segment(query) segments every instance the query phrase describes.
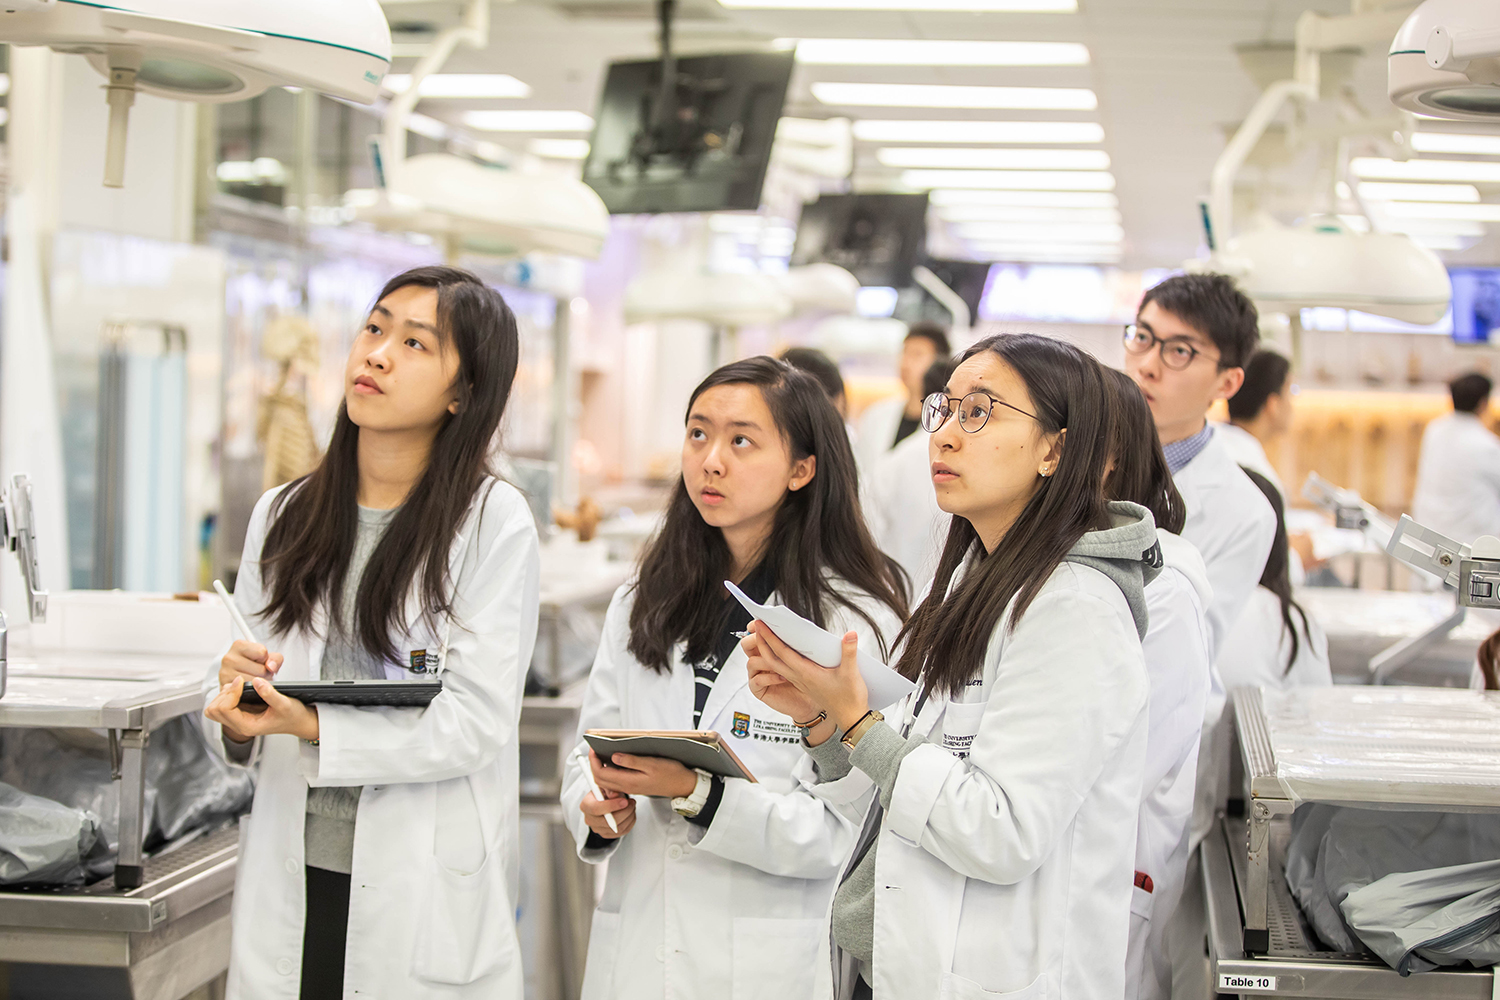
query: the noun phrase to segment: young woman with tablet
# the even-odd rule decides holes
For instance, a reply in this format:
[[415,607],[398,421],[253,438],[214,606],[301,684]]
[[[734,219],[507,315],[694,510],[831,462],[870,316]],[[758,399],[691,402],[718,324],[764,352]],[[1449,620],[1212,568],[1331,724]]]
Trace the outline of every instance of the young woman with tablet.
[[842,874],[822,943],[833,938],[833,994],[889,1000],[934,1000],[1118,998],[1122,996],[1146,733],[1147,679],[1139,639],[1146,627],[1144,586],[1158,557],[1151,518],[1134,503],[1106,503],[1102,490],[1109,445],[1108,403],[1102,372],[1094,360],[1058,340],[1017,334],[986,339],[968,351],[943,392],[928,397],[923,408],[938,504],[955,517],[930,590],[903,631],[898,670],[919,682],[919,690],[885,715],[869,703],[855,659],[859,636],[845,635],[843,664],[827,670],[794,653],[758,621],[750,638],[752,686],[781,711],[826,710],[843,737],[811,733],[803,777],[816,776],[820,793],[865,817],[863,834]]
[[[387,282],[353,344],[345,371],[345,394],[326,455],[312,474],[262,496],[252,515],[233,600],[265,643],[235,640],[210,679],[206,714],[231,757],[260,760],[253,812],[242,821],[228,990],[229,998],[370,996],[521,998],[520,950],[515,925],[518,842],[518,723],[522,690],[537,625],[539,564],[535,525],[521,493],[490,475],[487,461],[517,372],[518,338],[515,318],[499,294],[465,271],[436,265],[407,271]],[[425,709],[307,704],[280,695],[271,682],[340,678],[419,679],[437,674],[444,687]],[[246,683],[265,701],[259,713],[239,704]]]
[[[684,997],[811,999],[823,981],[817,958],[835,878],[855,839],[852,822],[792,777],[804,732],[832,733],[832,724],[816,712],[794,716],[771,708],[751,695],[739,636],[750,617],[723,587],[731,580],[756,602],[784,605],[838,634],[852,628],[870,649],[886,654],[906,612],[905,582],[895,564],[878,551],[861,517],[854,459],[842,422],[821,386],[807,374],[766,356],[720,367],[695,389],[687,409],[681,472],[661,527],[645,551],[636,579],[619,590],[610,607],[582,709],[579,729],[714,730],[757,780],[710,777],[668,758],[615,755],[608,767],[582,743],[567,764],[561,801],[584,861],[609,863],[603,896],[592,923],[583,991],[584,1000]],[[606,798],[591,791],[591,776]]]

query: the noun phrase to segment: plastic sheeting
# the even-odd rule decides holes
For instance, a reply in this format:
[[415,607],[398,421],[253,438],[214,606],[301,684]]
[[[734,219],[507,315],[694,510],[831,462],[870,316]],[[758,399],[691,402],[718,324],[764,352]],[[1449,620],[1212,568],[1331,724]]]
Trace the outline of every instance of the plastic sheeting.
[[71,885],[84,883],[91,861],[98,861],[103,852],[98,816],[88,812],[21,791],[7,784],[0,784],[0,885]]
[[1500,815],[1361,810],[1320,804],[1301,807],[1293,817],[1293,835],[1287,854],[1286,881],[1309,922],[1326,945],[1336,951],[1361,952],[1368,947],[1403,975],[1467,961],[1480,965],[1493,965],[1500,957],[1500,861]]
[[1262,692],[1264,712],[1275,756],[1278,779],[1288,797],[1297,803],[1312,801],[1392,807],[1500,808],[1500,693],[1451,689],[1337,686]]
[[[180,716],[153,732],[146,750],[145,816],[149,817],[145,841],[147,849],[198,829],[231,819],[248,810],[253,793],[253,777],[247,769],[229,763],[211,751],[194,716]],[[107,742],[96,732],[35,729],[0,729],[0,781],[99,817],[99,834],[107,849],[90,856],[87,870],[92,877],[112,872],[119,841],[118,814],[120,783],[112,779]]]

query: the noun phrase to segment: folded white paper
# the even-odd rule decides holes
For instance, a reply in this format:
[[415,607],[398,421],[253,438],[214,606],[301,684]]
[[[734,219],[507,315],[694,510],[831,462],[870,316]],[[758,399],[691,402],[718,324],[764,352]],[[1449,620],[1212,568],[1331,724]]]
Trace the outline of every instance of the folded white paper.
[[[766,606],[753,601],[731,582],[725,581],[726,588],[753,617],[763,622],[787,645],[805,657],[827,668],[838,667],[842,658],[841,636],[829,632],[784,606]],[[861,674],[867,687],[871,708],[885,709],[899,701],[915,689],[916,684],[861,648],[857,655]]]

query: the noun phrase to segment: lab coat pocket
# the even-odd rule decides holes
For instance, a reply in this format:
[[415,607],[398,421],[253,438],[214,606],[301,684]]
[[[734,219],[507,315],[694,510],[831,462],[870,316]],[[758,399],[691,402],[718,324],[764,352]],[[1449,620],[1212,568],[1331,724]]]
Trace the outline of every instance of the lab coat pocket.
[[951,973],[946,973],[940,978],[938,1000],[1046,1000],[1049,995],[1048,984],[1045,973],[1037,977],[1032,983],[1020,990],[1005,992],[986,990],[978,983]]
[[949,703],[943,711],[941,746],[961,759],[967,758],[971,751],[986,708],[986,702],[978,703]]
[[498,856],[500,852],[492,847],[478,870],[469,874],[455,872],[431,857],[424,893],[418,907],[418,923],[412,965],[413,976],[428,982],[459,985],[470,983],[499,971],[519,960],[516,928]]
[[825,959],[819,963],[819,945],[828,938],[828,924],[823,918],[758,918],[742,917],[733,919],[732,964],[732,1000],[792,1000],[813,995],[819,974],[829,975]]
[[618,953],[621,924],[621,914],[595,910],[590,931],[581,996],[587,998],[604,998],[614,996],[613,982]]
[[1149,922],[1154,905],[1154,894],[1138,886],[1132,886],[1131,911],[1132,915],[1142,917]]

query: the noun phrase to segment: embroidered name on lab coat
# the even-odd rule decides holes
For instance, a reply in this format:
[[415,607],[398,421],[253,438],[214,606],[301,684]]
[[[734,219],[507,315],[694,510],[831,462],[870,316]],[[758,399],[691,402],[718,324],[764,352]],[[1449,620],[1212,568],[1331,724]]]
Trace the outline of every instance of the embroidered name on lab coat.
[[750,734],[753,739],[760,741],[773,743],[792,744],[800,741],[800,731],[792,724],[757,718],[752,718],[750,725]]

